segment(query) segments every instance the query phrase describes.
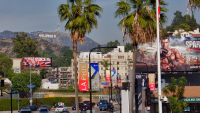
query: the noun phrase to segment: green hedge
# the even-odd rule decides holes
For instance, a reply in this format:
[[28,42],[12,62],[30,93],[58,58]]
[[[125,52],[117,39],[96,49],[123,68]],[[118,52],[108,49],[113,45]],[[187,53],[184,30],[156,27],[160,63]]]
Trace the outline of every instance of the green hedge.
[[[62,89],[54,90],[50,89],[50,90],[45,89],[41,89],[38,91],[49,92],[75,92],[75,89]],[[89,93],[87,94],[91,93],[88,91],[83,91],[80,93]],[[97,93],[97,91],[92,91],[92,93]],[[79,90],[79,92],[80,92],[80,91]]]
[[[56,102],[56,103],[61,102],[65,102],[63,103],[67,106],[73,106],[73,105],[75,102],[75,97],[52,97],[50,98],[33,98],[33,105],[35,105],[39,106],[47,104],[48,105],[53,106],[53,103]],[[11,99],[9,98],[2,98],[4,99],[0,99],[0,111],[6,111],[11,110]],[[26,107],[29,105],[29,99],[26,99],[24,98],[19,100],[22,100],[19,103],[19,108]],[[14,110],[18,110],[18,99],[12,99],[12,109]],[[79,97],[79,102],[82,102],[81,97]]]

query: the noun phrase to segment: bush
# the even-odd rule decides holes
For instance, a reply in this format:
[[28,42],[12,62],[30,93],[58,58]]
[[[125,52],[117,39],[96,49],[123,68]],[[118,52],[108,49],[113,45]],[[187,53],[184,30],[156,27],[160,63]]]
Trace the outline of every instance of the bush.
[[[75,97],[53,97],[51,98],[33,98],[33,105],[35,105],[39,106],[47,104],[48,105],[53,106],[54,101],[55,103],[62,102],[67,106],[73,106],[73,105],[75,102]],[[9,98],[2,98],[4,99],[0,99],[0,111],[6,111],[11,110],[11,99]],[[22,100],[19,103],[19,108],[27,107],[29,104],[29,99],[24,98],[19,100]],[[18,99],[12,99],[12,109],[14,110],[18,110]],[[79,97],[79,102],[82,102],[81,97]]]
[[[75,89],[61,89],[55,90],[49,89],[51,90],[45,89],[40,89],[41,91],[46,92],[75,92]],[[82,91],[81,93],[89,94],[91,92],[87,91]],[[92,91],[92,93],[97,93],[97,91]],[[80,92],[80,91],[79,90],[79,92]]]

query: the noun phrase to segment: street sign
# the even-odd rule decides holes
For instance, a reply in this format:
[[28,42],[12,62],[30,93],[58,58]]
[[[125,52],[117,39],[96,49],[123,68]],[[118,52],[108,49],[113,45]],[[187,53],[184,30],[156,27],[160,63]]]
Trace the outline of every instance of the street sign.
[[104,83],[101,83],[101,85],[108,85],[108,82]]
[[35,85],[29,85],[26,87],[35,87]]

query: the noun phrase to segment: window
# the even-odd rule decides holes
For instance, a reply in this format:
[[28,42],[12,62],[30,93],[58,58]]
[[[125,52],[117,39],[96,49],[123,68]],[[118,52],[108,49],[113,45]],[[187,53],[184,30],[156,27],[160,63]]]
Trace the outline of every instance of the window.
[[119,67],[117,67],[117,70],[119,70]]
[[86,58],[88,58],[88,55],[86,55]]
[[119,64],[119,62],[116,63]]
[[124,56],[118,56],[118,59],[124,59]]
[[127,70],[127,67],[125,67],[125,70]]
[[103,70],[103,67],[101,67],[101,70]]
[[103,76],[103,73],[101,73],[101,76]]

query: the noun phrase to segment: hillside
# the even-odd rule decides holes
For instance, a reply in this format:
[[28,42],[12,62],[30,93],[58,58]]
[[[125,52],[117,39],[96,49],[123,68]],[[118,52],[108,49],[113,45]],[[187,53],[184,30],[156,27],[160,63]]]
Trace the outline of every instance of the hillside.
[[[73,43],[70,37],[70,34],[66,33],[58,32],[49,32],[35,31],[37,32],[26,33],[32,38],[34,38],[43,39],[51,43],[56,44],[63,47],[66,46],[70,47],[71,50],[73,46]],[[91,39],[87,37],[85,37],[85,43],[83,44],[78,43],[78,51],[88,51],[93,48],[98,46],[98,43],[97,43]],[[0,32],[0,39],[10,39],[15,37],[15,36],[14,32],[6,30],[7,31]]]

